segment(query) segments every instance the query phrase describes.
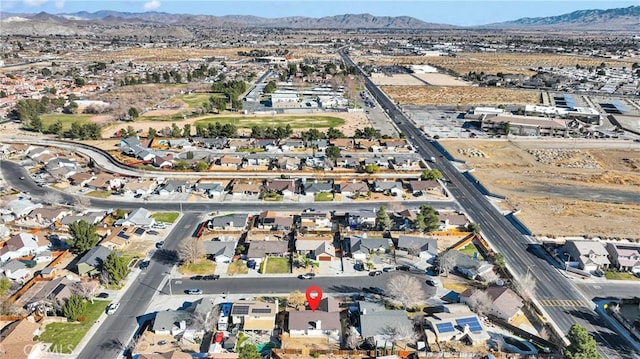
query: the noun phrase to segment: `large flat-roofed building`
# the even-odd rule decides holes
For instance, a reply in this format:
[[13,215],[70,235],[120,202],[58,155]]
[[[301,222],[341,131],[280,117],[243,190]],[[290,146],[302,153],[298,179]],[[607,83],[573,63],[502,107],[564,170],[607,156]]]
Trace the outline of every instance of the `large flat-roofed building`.
[[542,136],[565,137],[568,133],[568,129],[565,120],[540,117],[512,115],[500,115],[496,116],[484,116],[481,120],[481,130],[487,132],[492,132],[501,134],[505,134],[506,124],[508,124],[509,132],[514,135],[523,136]]

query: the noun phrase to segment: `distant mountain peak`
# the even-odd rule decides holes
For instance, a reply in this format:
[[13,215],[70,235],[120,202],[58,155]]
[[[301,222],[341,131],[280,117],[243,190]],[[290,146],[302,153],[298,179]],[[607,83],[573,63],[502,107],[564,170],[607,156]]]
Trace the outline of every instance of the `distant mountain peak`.
[[640,6],[630,6],[625,8],[619,8],[602,10],[598,9],[579,10],[569,13],[556,16],[544,17],[537,17],[533,18],[529,17],[522,18],[512,21],[490,24],[484,27],[499,28],[529,28],[577,30],[615,30],[640,31]]

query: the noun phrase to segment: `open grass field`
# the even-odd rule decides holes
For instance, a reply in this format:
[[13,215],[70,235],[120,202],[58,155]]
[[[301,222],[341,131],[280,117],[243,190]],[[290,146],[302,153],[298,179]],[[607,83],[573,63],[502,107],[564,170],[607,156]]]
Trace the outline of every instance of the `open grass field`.
[[331,128],[329,127],[339,128],[345,124],[345,120],[339,117],[310,115],[282,116],[255,116],[247,117],[240,115],[236,117],[212,117],[196,120],[194,125],[202,125],[206,126],[210,123],[218,122],[223,125],[228,123],[235,124],[238,129],[249,129],[254,126],[286,126],[288,123],[293,129],[322,128]]
[[216,97],[225,98],[224,94],[218,93],[194,93],[190,94],[184,94],[175,96],[172,100],[184,102],[188,107],[193,108],[200,107],[204,102],[208,102],[210,97]]
[[177,218],[178,218],[179,214],[178,212],[158,212],[151,214],[151,217],[155,219],[157,222],[174,223]]
[[110,302],[108,301],[101,301],[95,300],[93,304],[89,302],[87,306],[86,320],[82,322],[60,323],[51,323],[47,325],[44,332],[39,336],[39,340],[46,343],[52,343],[52,347],[56,352],[68,354],[72,353],[75,348],[98,318],[105,312],[106,308]]
[[464,75],[470,72],[483,72],[487,74],[496,74],[500,72],[507,74],[518,74],[531,75],[535,73],[531,68],[544,67],[558,67],[569,66],[573,67],[579,64],[584,67],[597,66],[604,62],[611,67],[630,67],[634,61],[626,60],[599,59],[557,54],[526,54],[504,53],[458,53],[456,57],[440,56],[367,56],[356,57],[355,62],[373,63],[382,65],[401,64],[427,64],[447,69],[454,71],[460,75]]
[[627,272],[606,271],[605,273],[605,277],[610,280],[640,280],[640,278],[639,278],[631,273]]
[[532,91],[498,88],[486,88],[462,86],[382,86],[381,89],[393,100],[401,104],[428,105],[448,105],[452,104],[467,105],[492,105],[496,106],[502,104],[535,104],[540,102],[540,92],[536,91]]
[[270,274],[290,273],[289,266],[289,258],[273,257],[268,257],[266,264],[265,273]]
[[[544,141],[520,139],[502,140],[446,140],[439,141],[457,159],[466,161],[469,167],[475,169],[474,175],[489,191],[508,197],[500,206],[505,210],[521,210],[517,216],[536,236],[598,236],[606,238],[640,238],[640,233],[629,223],[640,223],[640,167],[629,165],[633,159],[640,165],[640,148],[631,146],[625,141],[601,141],[550,139]],[[486,157],[474,157],[463,154],[470,148],[483,152]],[[581,163],[585,163],[586,158],[592,168],[575,168]],[[565,150],[579,150],[569,153]],[[565,157],[570,153],[570,158]]]
[[43,123],[45,129],[58,121],[61,121],[64,130],[69,129],[74,122],[78,122],[81,124],[87,123],[95,115],[85,114],[61,114],[56,113],[52,114],[44,114],[40,116]]

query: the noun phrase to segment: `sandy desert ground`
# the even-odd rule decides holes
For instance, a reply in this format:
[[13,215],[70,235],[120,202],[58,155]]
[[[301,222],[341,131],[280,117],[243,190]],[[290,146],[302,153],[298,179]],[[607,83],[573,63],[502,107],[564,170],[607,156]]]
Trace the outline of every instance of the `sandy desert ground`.
[[399,103],[403,104],[426,105],[448,105],[452,104],[465,105],[481,105],[518,104],[522,105],[536,103],[540,103],[540,92],[499,88],[485,88],[465,86],[382,86],[381,88],[390,98]]
[[635,223],[640,223],[640,146],[627,141],[607,142],[564,140],[553,141],[531,140],[443,140],[442,144],[454,157],[466,161],[468,166],[477,170],[473,173],[490,191],[508,197],[503,209],[521,210],[518,216],[537,236],[594,236],[628,238],[640,238],[640,233]]

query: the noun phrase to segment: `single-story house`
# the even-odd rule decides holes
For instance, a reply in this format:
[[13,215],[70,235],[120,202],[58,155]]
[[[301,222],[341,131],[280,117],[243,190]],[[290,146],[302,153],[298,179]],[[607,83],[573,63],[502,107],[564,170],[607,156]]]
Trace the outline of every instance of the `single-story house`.
[[246,227],[249,215],[246,213],[235,213],[226,215],[214,217],[208,221],[207,226],[209,229],[216,230],[221,230],[234,231],[242,230]]
[[43,252],[49,249],[50,243],[43,238],[29,233],[22,232],[12,236],[9,240],[8,239],[0,249],[0,262],[4,262],[16,258],[32,255]]
[[357,193],[362,194],[366,194],[370,190],[368,185],[366,182],[353,180],[353,181],[342,183],[339,186],[339,191],[345,196],[351,196]]
[[237,243],[236,241],[205,241],[203,242],[205,254],[213,257],[215,262],[220,263],[230,263],[235,253],[235,250]]
[[109,249],[100,245],[97,245],[84,254],[77,263],[77,273],[81,276],[95,276],[99,274],[103,263],[111,252],[113,251]]
[[297,253],[306,257],[312,259],[320,261],[332,261],[335,257],[336,252],[334,247],[332,241],[316,240],[309,240],[297,239],[295,245]]
[[385,342],[385,338],[381,333],[385,331],[389,326],[395,327],[398,331],[410,333],[413,331],[413,324],[406,314],[405,310],[389,310],[385,308],[383,304],[363,301],[359,301],[360,326],[359,329],[362,338],[368,340],[373,343],[377,343],[378,347],[391,347],[393,343],[389,342]]
[[440,185],[438,181],[432,180],[411,180],[408,184],[408,191],[413,194],[421,192],[426,192],[440,190]]
[[397,238],[396,250],[405,251],[410,255],[418,256],[419,258],[426,259],[428,262],[437,256],[438,252],[437,240],[433,238],[426,238],[414,236],[400,235],[398,239]]
[[287,255],[289,252],[289,245],[288,241],[274,240],[266,240],[264,241],[250,241],[247,253],[247,257],[254,260],[258,261],[262,260],[266,256],[278,256],[282,257]]
[[151,217],[151,212],[144,208],[139,208],[131,212],[130,212],[126,218],[117,220],[114,225],[117,226],[131,226],[150,227],[155,223],[155,219]]
[[41,333],[40,324],[36,322],[33,317],[28,317],[10,324],[4,329],[0,335],[0,347],[2,350],[3,357],[14,359],[33,359],[41,357],[47,350],[45,345],[39,341],[32,340]]
[[232,323],[239,325],[241,331],[271,332],[275,326],[275,322],[278,311],[278,303],[268,303],[253,301],[241,301],[233,303],[230,315]]
[[371,252],[381,252],[383,253],[390,248],[391,244],[390,240],[386,238],[365,238],[357,236],[345,237],[343,244],[343,251],[355,259],[365,261]]
[[11,280],[16,281],[22,281],[27,278],[32,274],[27,267],[26,264],[21,261],[17,260],[13,260],[4,263],[0,268],[0,270],[4,275],[6,277]]
[[339,302],[335,299],[330,297],[324,297],[321,301],[316,311],[306,310],[288,311],[288,325],[290,337],[295,338],[325,338],[331,342],[340,342],[341,336],[341,327]]

